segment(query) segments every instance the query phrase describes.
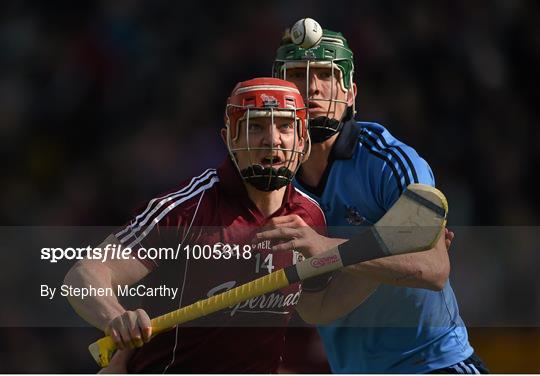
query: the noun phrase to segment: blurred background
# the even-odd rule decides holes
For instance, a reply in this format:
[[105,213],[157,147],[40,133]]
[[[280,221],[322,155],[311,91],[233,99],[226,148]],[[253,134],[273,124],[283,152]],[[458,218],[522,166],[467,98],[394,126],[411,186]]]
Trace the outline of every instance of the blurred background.
[[[540,106],[536,105],[540,76],[540,2],[507,0],[479,1],[299,1],[239,2],[120,0],[86,2],[60,1],[37,2],[8,0],[0,3],[0,151],[3,163],[0,185],[0,224],[4,226],[43,225],[119,225],[127,221],[135,207],[194,174],[222,162],[226,151],[219,137],[226,97],[238,81],[270,74],[273,58],[283,30],[302,17],[313,17],[325,28],[342,31],[355,54],[358,119],[381,122],[397,137],[413,147],[431,164],[439,187],[447,194],[451,206],[449,226],[492,226],[493,233],[521,228],[520,247],[495,247],[472,254],[460,252],[459,231],[452,256],[452,278],[465,322],[471,322],[472,343],[494,372],[540,372],[540,298],[538,236],[540,219],[536,180],[540,165]],[[95,371],[76,332],[1,328],[8,340],[0,344],[0,371],[15,372],[91,372]],[[37,356],[30,365],[16,348],[29,343]],[[16,280],[17,269],[2,272],[7,281]],[[69,357],[56,355],[60,348],[73,348]],[[54,346],[45,340],[51,335],[63,338]],[[481,321],[493,315],[501,320]]]

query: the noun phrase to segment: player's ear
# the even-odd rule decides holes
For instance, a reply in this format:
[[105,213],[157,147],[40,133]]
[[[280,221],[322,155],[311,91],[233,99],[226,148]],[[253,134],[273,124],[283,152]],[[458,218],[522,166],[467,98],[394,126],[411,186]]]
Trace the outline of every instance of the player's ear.
[[297,143],[298,141],[298,150],[304,150],[305,146],[305,142],[304,138],[300,137],[299,136]]
[[220,134],[222,139],[226,146],[227,144],[227,130],[226,128],[222,128],[220,131]]
[[300,162],[300,163],[304,163],[309,158],[311,150],[311,142],[310,137],[308,132],[306,138],[301,138],[302,141],[301,146],[301,147],[305,154],[304,155]]
[[348,92],[347,96],[347,100],[348,106],[352,106],[354,103],[357,93],[357,87],[355,82],[354,84],[353,82],[352,87]]

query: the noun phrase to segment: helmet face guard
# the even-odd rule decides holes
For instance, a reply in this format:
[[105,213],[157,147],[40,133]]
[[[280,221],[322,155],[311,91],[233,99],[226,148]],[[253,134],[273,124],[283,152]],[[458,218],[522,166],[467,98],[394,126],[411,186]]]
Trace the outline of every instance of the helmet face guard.
[[[349,111],[345,111],[344,117],[349,113],[355,114],[355,103],[349,106],[347,101],[337,99],[337,91],[332,83],[329,98],[315,98],[309,96],[310,78],[310,69],[317,68],[331,68],[332,82],[338,81],[340,89],[345,93],[353,89],[353,76],[354,70],[353,55],[344,37],[339,33],[323,29],[323,36],[318,44],[311,48],[307,49],[302,48],[292,42],[287,32],[285,34],[273,65],[273,76],[287,80],[287,69],[302,68],[306,70],[306,101],[316,100],[328,102],[327,116],[321,116],[313,119],[308,116],[310,137],[314,143],[322,142],[338,132],[341,128],[343,118],[336,119],[331,115],[335,110],[337,104],[341,103],[351,107]],[[336,72],[340,71],[339,78]]]
[[[227,131],[227,146],[231,158],[238,170],[243,180],[262,191],[270,191],[282,188],[291,182],[301,164],[309,154],[310,144],[307,129],[307,111],[301,96],[295,85],[283,80],[272,78],[259,78],[240,83],[236,86],[228,100],[225,113],[225,120]],[[287,137],[292,139],[291,147],[282,145],[278,146],[274,145],[275,136],[281,132],[274,124],[283,124],[284,120],[293,126],[286,129]],[[260,131],[270,133],[270,143],[264,145],[253,140],[255,133]],[[239,163],[239,157],[241,153],[247,156],[249,166],[241,167]],[[269,130],[259,124],[261,118],[267,119],[265,123]],[[298,146],[300,139],[304,144],[302,150]],[[238,145],[242,135],[245,143]],[[260,155],[265,155],[261,160]]]

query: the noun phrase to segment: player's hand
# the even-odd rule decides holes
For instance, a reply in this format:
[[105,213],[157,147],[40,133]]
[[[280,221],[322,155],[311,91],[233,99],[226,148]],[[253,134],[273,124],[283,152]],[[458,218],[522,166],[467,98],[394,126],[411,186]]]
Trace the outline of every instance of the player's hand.
[[336,239],[323,236],[318,233],[310,227],[297,215],[288,215],[273,218],[268,221],[264,231],[258,233],[256,236],[259,241],[264,240],[281,241],[281,243],[277,244],[272,247],[272,251],[290,251],[295,250],[302,253],[306,257],[310,257],[326,251],[344,242],[344,239]]
[[151,322],[147,313],[143,309],[138,309],[134,311],[127,311],[111,320],[108,324],[104,332],[111,337],[119,350],[131,349],[142,346],[142,345],[150,340],[152,332]]
[[454,232],[453,232],[447,228],[445,228],[445,243],[447,251],[449,250],[455,236]]

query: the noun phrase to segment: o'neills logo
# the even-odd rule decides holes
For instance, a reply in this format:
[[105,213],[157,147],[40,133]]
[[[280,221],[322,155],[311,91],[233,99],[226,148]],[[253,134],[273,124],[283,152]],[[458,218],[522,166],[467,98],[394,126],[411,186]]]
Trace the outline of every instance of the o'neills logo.
[[310,263],[312,267],[317,268],[323,267],[327,265],[332,264],[339,261],[339,259],[338,255],[331,255],[333,256],[329,256],[321,258],[314,258]]

